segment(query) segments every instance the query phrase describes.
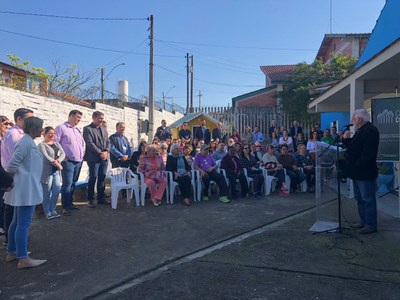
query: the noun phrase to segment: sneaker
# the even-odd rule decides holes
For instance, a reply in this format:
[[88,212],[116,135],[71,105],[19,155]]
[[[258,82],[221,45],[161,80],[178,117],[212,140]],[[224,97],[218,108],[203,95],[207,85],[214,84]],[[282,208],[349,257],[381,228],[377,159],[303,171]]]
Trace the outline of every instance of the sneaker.
[[224,203],[228,203],[231,201],[226,197],[228,196],[221,196],[223,197],[219,197],[219,201],[223,202]]
[[282,196],[289,196],[289,192],[284,190],[281,190],[279,195]]
[[209,197],[208,196],[204,196],[203,199],[204,201],[208,201],[209,199]]
[[71,216],[71,214],[69,210],[67,209],[63,209],[62,214],[65,216]]
[[56,212],[58,211],[54,211],[51,213],[54,218],[57,218],[62,217]]
[[47,213],[46,215],[46,219],[49,220],[51,220],[55,218],[52,214],[53,213]]

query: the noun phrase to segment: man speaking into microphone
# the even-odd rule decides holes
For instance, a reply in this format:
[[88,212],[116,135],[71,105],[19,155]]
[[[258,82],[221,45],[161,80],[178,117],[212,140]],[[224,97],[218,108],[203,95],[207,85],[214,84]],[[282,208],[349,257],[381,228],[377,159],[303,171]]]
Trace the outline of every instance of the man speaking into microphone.
[[[377,231],[377,215],[376,192],[376,179],[378,176],[376,161],[379,143],[379,133],[376,127],[370,121],[370,117],[368,113],[365,109],[357,109],[352,115],[352,122],[357,130],[351,139],[348,134],[344,135],[342,140],[347,150],[345,156],[345,172],[347,176],[353,180],[354,196],[357,202],[360,221],[356,224],[351,225],[352,228],[357,228],[360,234],[370,234]],[[349,124],[348,127],[353,124]]]

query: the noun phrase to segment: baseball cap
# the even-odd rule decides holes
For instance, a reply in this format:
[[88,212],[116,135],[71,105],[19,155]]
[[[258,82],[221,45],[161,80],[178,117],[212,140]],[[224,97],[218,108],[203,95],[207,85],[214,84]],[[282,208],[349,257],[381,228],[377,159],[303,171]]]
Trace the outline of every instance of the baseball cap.
[[200,149],[201,150],[208,150],[209,148],[209,146],[205,144],[203,144]]

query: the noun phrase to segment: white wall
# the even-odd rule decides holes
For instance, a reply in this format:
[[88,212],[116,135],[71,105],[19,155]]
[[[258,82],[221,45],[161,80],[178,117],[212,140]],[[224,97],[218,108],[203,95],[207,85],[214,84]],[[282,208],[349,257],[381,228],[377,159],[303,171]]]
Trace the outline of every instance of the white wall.
[[[0,86],[0,115],[4,115],[13,120],[13,114],[15,110],[22,107],[34,110],[34,115],[44,120],[44,126],[50,126],[55,127],[63,123],[67,120],[70,110],[77,109],[83,113],[82,120],[78,126],[82,131],[83,127],[91,123],[91,115],[96,110],[105,114],[105,119],[108,125],[108,130],[110,135],[115,132],[115,126],[117,122],[122,121],[126,123],[126,129],[125,133],[128,139],[133,141],[135,147],[137,146],[139,138],[147,138],[146,134],[139,134],[137,123],[139,119],[148,119],[148,106],[145,112],[129,108],[117,108],[105,104],[97,103],[95,109],[88,108],[67,102],[59,100],[36,95],[6,87]],[[178,112],[174,114],[166,111],[155,111],[154,113],[154,125],[156,129],[161,124],[161,120],[165,119],[169,125],[184,116]],[[86,178],[85,167],[81,174],[81,179]]]

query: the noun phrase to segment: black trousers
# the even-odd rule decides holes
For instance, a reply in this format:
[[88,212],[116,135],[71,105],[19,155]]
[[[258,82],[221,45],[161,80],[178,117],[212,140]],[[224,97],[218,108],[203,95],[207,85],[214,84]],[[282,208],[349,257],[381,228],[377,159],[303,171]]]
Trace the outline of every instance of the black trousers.
[[6,242],[8,241],[8,230],[13,218],[14,212],[14,207],[10,205],[5,204],[4,207],[4,227]]
[[228,194],[228,189],[224,176],[216,171],[216,170],[211,171],[213,172],[207,173],[202,177],[202,179],[204,186],[204,196],[208,196],[208,192],[210,184],[211,179],[212,180],[216,182],[219,188],[220,194],[219,196],[227,196]]
[[183,176],[179,176],[177,180],[174,181],[178,182],[179,188],[184,199],[185,198],[190,198],[191,194],[191,180],[190,176],[187,175]]
[[236,183],[236,179],[240,179],[239,180],[241,187],[241,194],[242,196],[246,196],[248,193],[248,185],[247,180],[243,173],[242,172],[239,176],[235,176],[229,175],[227,173],[227,179],[228,177],[231,193],[232,197],[236,197],[236,188],[235,190]]

